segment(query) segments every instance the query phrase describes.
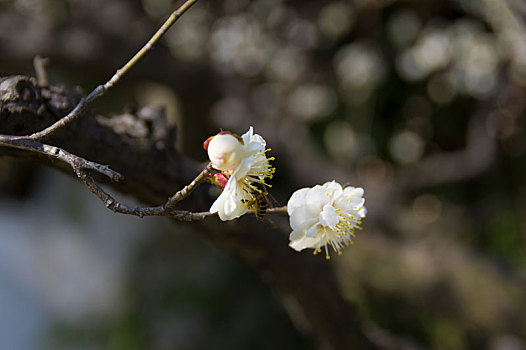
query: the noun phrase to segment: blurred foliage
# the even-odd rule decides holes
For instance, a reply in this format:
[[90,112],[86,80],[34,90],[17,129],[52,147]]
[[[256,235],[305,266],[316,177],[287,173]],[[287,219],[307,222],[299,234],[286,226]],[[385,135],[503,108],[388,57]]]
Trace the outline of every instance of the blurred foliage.
[[198,234],[181,226],[175,235],[170,225],[161,225],[148,242],[140,246],[136,256],[132,258],[133,263],[127,267],[128,275],[122,288],[123,308],[113,317],[103,317],[95,315],[72,322],[57,323],[50,331],[42,346],[46,349],[96,348],[103,349],[208,349],[212,346],[218,349],[275,349],[277,338],[284,348],[313,349],[313,345],[300,336],[262,282],[253,272],[215,249],[189,237]]
[[[178,22],[156,49],[105,102],[102,110],[133,108],[136,100],[170,106],[170,118],[180,126],[180,147],[191,156],[203,160],[201,141],[219,128],[242,131],[251,125],[267,138],[278,155],[278,199],[285,199],[301,183],[327,180],[327,174],[342,171],[348,175],[343,181],[366,187],[370,219],[355,247],[349,249],[336,263],[345,295],[359,306],[361,317],[428,349],[523,349],[526,345],[526,141],[524,125],[526,70],[525,2],[518,0],[452,0],[448,1],[414,0],[319,0],[315,1],[249,0],[201,1]],[[199,246],[183,250],[180,236],[160,235],[143,248],[128,279],[123,315],[112,322],[88,321],[77,326],[90,330],[89,344],[117,349],[154,348],[202,349],[212,342],[217,349],[270,348],[276,339],[267,339],[267,332],[280,341],[280,348],[306,348],[306,343],[298,336],[252,274],[222,256],[204,254]],[[54,0],[18,0],[0,2],[0,34],[6,72],[23,71],[34,53],[49,55],[54,63],[50,73],[54,81],[93,86],[103,81],[137,49],[178,2],[167,0],[108,1]],[[67,348],[78,339],[68,325],[57,328],[60,340],[50,348]],[[143,86],[155,87],[157,93],[148,97]],[[309,171],[295,171],[299,163],[309,164]],[[192,334],[192,339],[174,333],[169,328]],[[90,343],[95,337],[107,340]]]

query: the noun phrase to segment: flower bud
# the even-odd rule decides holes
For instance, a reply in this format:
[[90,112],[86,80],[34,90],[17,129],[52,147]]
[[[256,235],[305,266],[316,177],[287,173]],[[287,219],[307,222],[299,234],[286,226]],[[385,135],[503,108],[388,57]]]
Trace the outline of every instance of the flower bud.
[[236,137],[231,134],[218,134],[211,139],[208,144],[208,155],[213,167],[218,170],[227,171],[232,171],[239,165],[243,158],[244,154],[244,148],[241,142]]
[[214,178],[213,183],[220,187],[222,189],[224,189],[228,181],[227,177],[225,177],[225,175],[221,173],[218,173],[213,175]]

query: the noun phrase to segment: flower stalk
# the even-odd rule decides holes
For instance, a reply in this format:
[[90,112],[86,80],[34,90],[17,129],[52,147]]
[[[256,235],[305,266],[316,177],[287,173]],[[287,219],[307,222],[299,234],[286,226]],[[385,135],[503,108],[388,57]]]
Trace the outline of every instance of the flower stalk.
[[210,162],[201,173],[188,185],[176,193],[168,199],[164,206],[167,211],[172,210],[178,202],[185,198],[202,182],[206,180],[213,170],[212,164]]

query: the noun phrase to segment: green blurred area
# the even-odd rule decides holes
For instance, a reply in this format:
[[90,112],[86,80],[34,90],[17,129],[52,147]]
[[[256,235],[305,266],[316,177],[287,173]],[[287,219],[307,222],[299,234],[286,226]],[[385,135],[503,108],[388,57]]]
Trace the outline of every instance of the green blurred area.
[[179,227],[178,232],[174,232],[171,225],[162,225],[155,234],[143,244],[132,259],[133,263],[127,267],[128,275],[122,289],[122,309],[117,311],[118,316],[109,318],[103,315],[82,318],[73,322],[60,322],[52,326],[41,344],[43,349],[93,348],[100,349],[205,349],[212,347],[219,349],[275,349],[277,339],[284,348],[314,349],[313,345],[299,335],[290,322],[286,314],[254,272],[215,249],[195,239],[196,232]]

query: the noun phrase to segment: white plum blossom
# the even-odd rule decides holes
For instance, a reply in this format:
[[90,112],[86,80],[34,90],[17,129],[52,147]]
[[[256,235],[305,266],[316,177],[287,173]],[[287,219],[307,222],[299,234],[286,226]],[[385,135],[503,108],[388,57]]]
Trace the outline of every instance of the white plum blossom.
[[221,171],[228,177],[228,181],[222,192],[210,209],[211,213],[217,213],[222,221],[238,218],[247,212],[249,207],[253,204],[255,195],[260,191],[262,186],[268,186],[264,180],[272,178],[275,169],[268,163],[275,158],[267,158],[266,152],[270,149],[266,149],[266,141],[259,135],[254,133],[252,127],[240,137],[232,134],[220,134],[215,136],[209,141],[207,150],[213,167]]
[[356,188],[351,186],[343,188],[339,183],[332,181],[321,185],[317,185],[312,188],[304,188],[294,192],[288,202],[287,209],[290,219],[290,225],[293,230],[290,235],[290,247],[298,251],[308,248],[314,249],[314,254],[320,253],[323,246],[325,250],[326,258],[330,258],[328,246],[330,246],[340,255],[342,249],[352,243],[356,229],[361,229],[361,220],[366,216],[365,201],[363,197],[364,192],[362,188]]

